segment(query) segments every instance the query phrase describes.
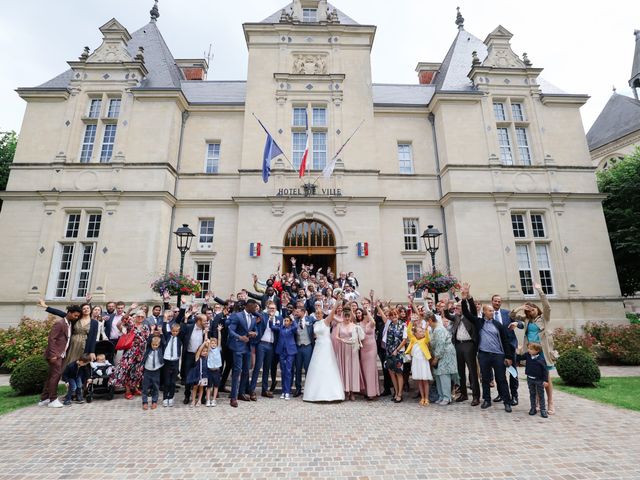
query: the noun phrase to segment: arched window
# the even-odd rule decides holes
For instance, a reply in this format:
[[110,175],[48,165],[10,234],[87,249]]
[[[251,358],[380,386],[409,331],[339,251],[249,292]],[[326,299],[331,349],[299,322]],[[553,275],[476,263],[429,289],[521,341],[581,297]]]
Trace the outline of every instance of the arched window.
[[318,221],[310,221],[304,220],[293,225],[287,232],[285,236],[284,243],[284,247],[335,247],[336,243],[334,234],[328,226]]

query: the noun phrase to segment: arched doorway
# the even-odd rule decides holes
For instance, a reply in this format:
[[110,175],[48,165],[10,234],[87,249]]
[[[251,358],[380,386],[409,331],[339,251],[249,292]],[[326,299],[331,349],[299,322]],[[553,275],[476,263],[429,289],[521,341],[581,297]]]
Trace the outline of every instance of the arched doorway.
[[325,224],[316,220],[302,220],[291,226],[285,234],[283,254],[283,265],[284,271],[288,272],[292,271],[290,261],[291,257],[296,257],[298,268],[303,263],[306,265],[313,264],[316,271],[320,266],[325,273],[329,266],[335,273],[336,263],[336,242],[334,232]]

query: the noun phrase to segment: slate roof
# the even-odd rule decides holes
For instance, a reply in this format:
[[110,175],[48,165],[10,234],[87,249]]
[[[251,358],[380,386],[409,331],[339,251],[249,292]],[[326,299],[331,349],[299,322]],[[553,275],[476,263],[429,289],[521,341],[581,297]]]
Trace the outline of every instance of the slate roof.
[[[158,28],[156,22],[151,21],[146,25],[133,33],[131,39],[127,45],[127,49],[132,58],[136,55],[140,46],[144,48],[145,65],[149,72],[146,78],[138,88],[180,88],[181,82],[184,78]],[[72,78],[72,70],[71,69],[40,85],[35,88],[66,88]]]
[[640,76],[640,30],[635,30],[634,33],[636,39],[634,55],[632,66],[631,80],[633,81],[636,77]]
[[373,101],[374,105],[403,105],[407,106],[411,105],[426,106],[431,100],[435,92],[435,87],[432,85],[412,85],[390,84],[372,84],[373,96]]
[[460,29],[444,59],[435,79],[435,85],[437,90],[453,91],[466,91],[475,90],[470,80],[467,76],[472,66],[472,52],[476,51],[480,60],[483,61],[487,55],[487,46],[479,39],[463,29]]
[[246,81],[183,81],[181,84],[182,90],[188,102],[194,104],[244,104],[246,97]]
[[[341,24],[352,25],[360,25],[357,22],[348,16],[343,12],[341,10],[337,9],[331,4],[327,4],[328,7],[332,12],[335,8],[336,10]],[[282,9],[279,10],[265,19],[258,23],[273,24],[279,23],[280,18]],[[291,12],[290,11],[294,3],[292,2],[282,8],[287,12]]]
[[640,131],[640,102],[632,98],[620,94],[614,93],[609,100],[587,134],[587,140],[590,151],[594,150],[636,131]]

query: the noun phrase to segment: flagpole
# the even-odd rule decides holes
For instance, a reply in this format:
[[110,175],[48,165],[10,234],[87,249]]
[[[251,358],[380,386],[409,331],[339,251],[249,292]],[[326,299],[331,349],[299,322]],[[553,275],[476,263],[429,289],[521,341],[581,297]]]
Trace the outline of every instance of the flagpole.
[[[291,166],[294,171],[296,170],[293,164],[286,155],[282,149],[279,150],[282,152],[282,155],[287,161]],[[260,120],[255,114],[253,111],[252,114],[257,121],[259,122],[267,134],[270,135],[270,134],[266,129],[263,124]]]
[[[333,162],[333,161],[341,152],[344,148],[355,135],[359,130],[366,120],[363,118],[359,125],[358,126],[351,135],[344,143],[332,158],[329,163]],[[324,171],[319,174],[313,183],[315,185],[318,181],[321,176],[323,176],[324,172]]]

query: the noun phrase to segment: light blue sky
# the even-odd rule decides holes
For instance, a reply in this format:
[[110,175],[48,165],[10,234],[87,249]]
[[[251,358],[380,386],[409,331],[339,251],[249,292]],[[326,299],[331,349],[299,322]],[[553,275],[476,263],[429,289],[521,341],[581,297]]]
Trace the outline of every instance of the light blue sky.
[[[456,34],[455,7],[459,5],[465,19],[465,30],[482,39],[500,23],[513,33],[512,46],[517,55],[527,52],[534,66],[544,68],[543,77],[569,93],[587,93],[592,97],[582,111],[585,130],[589,128],[608,99],[615,84],[619,93],[631,95],[627,82],[630,75],[634,46],[633,29],[640,29],[640,13],[634,0],[611,0],[593,5],[583,1],[542,1],[535,3],[510,0],[461,1],[403,0],[336,0],[332,3],[360,23],[377,25],[378,29],[372,54],[373,80],[379,83],[417,83],[414,69],[418,61],[441,62]],[[25,104],[13,90],[18,87],[35,86],[66,70],[68,61],[76,59],[86,44],[93,50],[101,44],[101,36],[98,27],[114,16],[131,32],[148,22],[152,0],[58,0],[52,1],[23,0],[3,3],[0,19],[0,43],[3,47],[3,61],[0,67],[0,130],[20,130]],[[245,80],[247,56],[241,23],[259,21],[283,7],[287,0],[239,0],[228,2],[213,0],[160,0],[159,28],[176,58],[201,57],[212,43],[214,56],[209,72],[210,80]]]

